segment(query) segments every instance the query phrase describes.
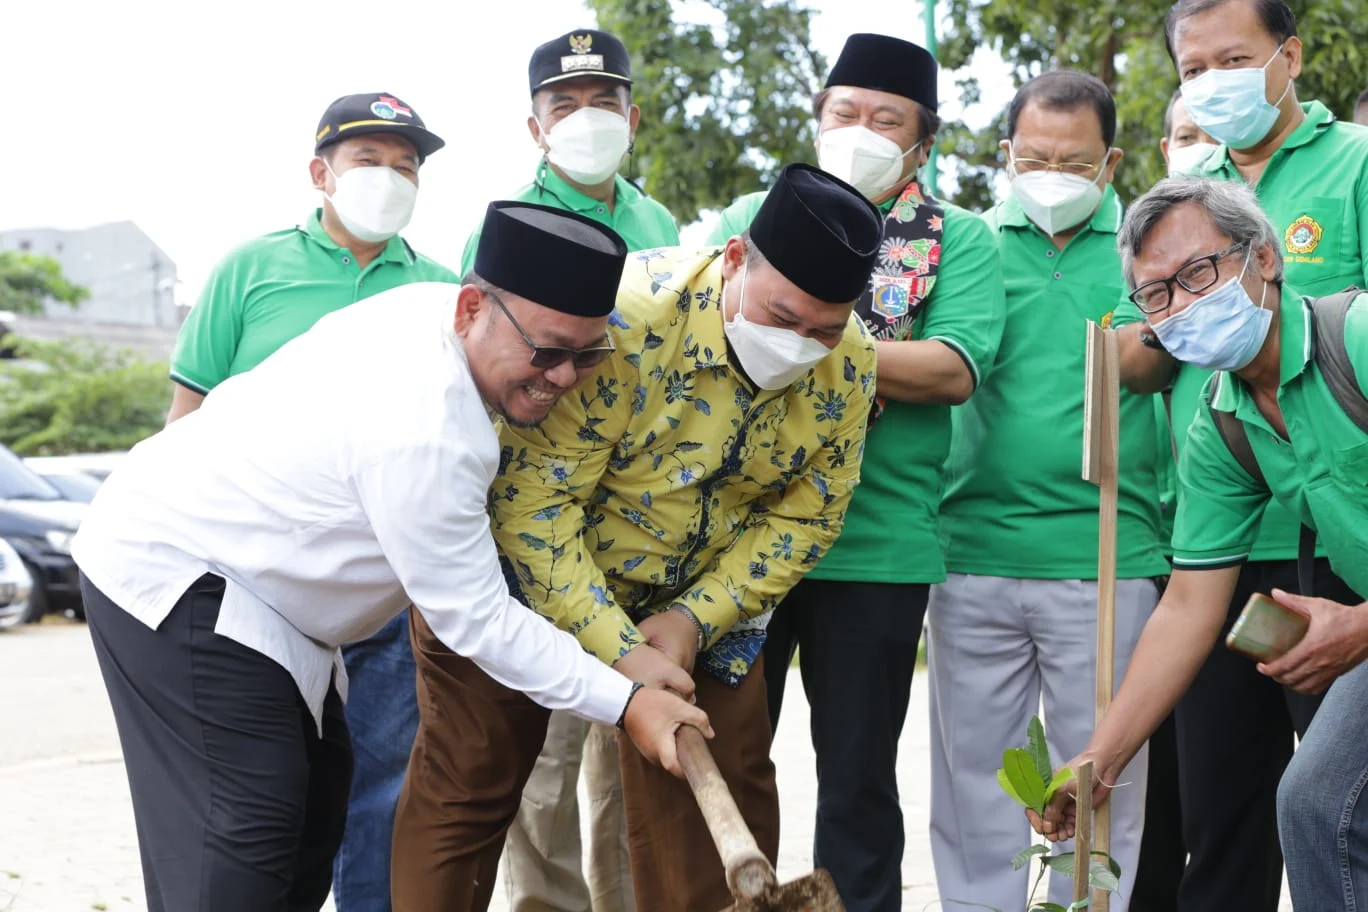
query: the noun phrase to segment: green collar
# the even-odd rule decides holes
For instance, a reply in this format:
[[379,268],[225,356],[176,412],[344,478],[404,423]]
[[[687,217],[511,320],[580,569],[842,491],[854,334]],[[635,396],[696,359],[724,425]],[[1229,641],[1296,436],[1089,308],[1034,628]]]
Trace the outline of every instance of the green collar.
[[[579,213],[593,212],[605,205],[602,201],[584,194],[559,176],[543,159],[539,166],[534,185],[540,192],[550,196],[561,204],[562,208]],[[619,174],[614,178],[614,211],[641,198],[642,194],[634,185]]]
[[[1122,207],[1120,201],[1111,184],[1108,183],[1099,206],[1087,222],[1086,230],[1099,233],[1116,234],[1119,230],[1122,219]],[[997,218],[999,225],[1020,229],[1032,229],[1045,234],[1028,219],[1018,200],[1010,192],[1006,199],[997,206]]]
[[[407,244],[399,235],[394,235],[374,262],[390,262],[410,266],[415,264],[414,254]],[[321,223],[322,208],[317,208],[310,216],[304,225],[299,226],[301,231],[326,250],[343,250],[327,233]]]
[[[1279,388],[1285,387],[1293,380],[1303,374],[1314,359],[1312,321],[1312,312],[1305,298],[1284,284],[1281,293],[1279,312]],[[1227,372],[1222,373],[1214,392],[1212,406],[1223,411],[1233,412],[1241,419],[1273,431],[1254,404],[1247,384]]]
[[[1274,153],[1285,152],[1307,145],[1326,132],[1335,122],[1335,117],[1324,104],[1317,100],[1301,104],[1305,116],[1304,120]],[[1223,144],[1203,160],[1198,166],[1197,171],[1204,174],[1224,174],[1237,175],[1238,171],[1229,154],[1229,148]]]

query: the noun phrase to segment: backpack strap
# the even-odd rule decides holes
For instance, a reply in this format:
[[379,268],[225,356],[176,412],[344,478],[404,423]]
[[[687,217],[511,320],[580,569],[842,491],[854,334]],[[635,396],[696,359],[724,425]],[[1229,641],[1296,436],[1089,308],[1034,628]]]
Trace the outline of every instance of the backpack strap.
[[[1353,286],[1321,298],[1307,298],[1306,302],[1312,313],[1312,357],[1338,406],[1363,432],[1368,433],[1368,399],[1364,396],[1348,353],[1345,338],[1345,324],[1349,308],[1363,290]],[[1313,595],[1316,531],[1304,524],[1300,528],[1297,564],[1298,585],[1302,595]]]
[[1220,437],[1236,461],[1252,479],[1262,487],[1268,489],[1266,478],[1254,455],[1245,427],[1231,412],[1216,409],[1212,403],[1216,386],[1221,375],[1218,371],[1209,378],[1204,395],[1209,413]]
[[1368,399],[1363,394],[1347,351],[1345,336],[1345,325],[1348,311],[1353,302],[1364,291],[1356,287],[1351,287],[1338,293],[1306,301],[1313,314],[1313,358],[1334,399],[1344,413],[1364,432],[1368,434]]

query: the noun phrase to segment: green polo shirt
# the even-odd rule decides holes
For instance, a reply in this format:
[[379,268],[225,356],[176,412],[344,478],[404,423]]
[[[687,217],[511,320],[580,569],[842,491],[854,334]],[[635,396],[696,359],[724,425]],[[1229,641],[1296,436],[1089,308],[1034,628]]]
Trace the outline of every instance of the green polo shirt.
[[[1099,489],[1081,478],[1087,320],[1102,322],[1118,301],[1123,280],[1115,241],[1123,210],[1114,190],[1108,186],[1098,210],[1061,252],[1027,217],[1012,197],[984,216],[997,237],[1006,285],[1006,326],[992,372],[969,401],[957,409],[940,524],[950,572],[1033,579],[1096,579]],[[1120,400],[1120,461],[1118,523],[1118,574],[1122,579],[1155,576],[1168,572],[1161,550],[1158,475],[1160,436],[1154,398],[1121,391]]]
[[[615,179],[614,204],[611,209],[603,202],[588,196],[572,187],[543,162],[534,181],[519,190],[512,199],[558,208],[576,213],[608,226],[620,236],[631,251],[678,246],[679,242],[678,228],[673,216],[663,205],[643,193],[634,185],[619,175]],[[482,219],[466,242],[461,264],[461,276],[467,276],[473,267],[483,224]]]
[[[840,538],[809,574],[813,579],[889,583],[933,583],[945,580],[945,562],[940,544],[938,507],[951,435],[950,406],[890,401],[866,437],[860,482],[849,505]],[[935,286],[912,328],[912,339],[941,341],[955,351],[971,369],[976,388],[990,368],[1002,337],[1005,303],[997,246],[988,225],[967,210],[939,201],[944,210],[942,246]],[[745,232],[766,196],[764,192],[744,195],[725,210],[708,240],[716,245]],[[890,199],[879,207],[886,215],[896,200]]]
[[[1368,284],[1368,128],[1338,121],[1319,101],[1304,104],[1306,119],[1273,154],[1254,188],[1263,208],[1281,238],[1287,285],[1315,298],[1339,291],[1348,286]],[[1276,501],[1270,503],[1249,560],[1289,560],[1297,557],[1298,522]],[[1174,382],[1172,394],[1173,423],[1180,453],[1211,371],[1183,364]],[[1230,180],[1243,180],[1223,145],[1205,159],[1194,173]],[[1125,299],[1117,309],[1115,326],[1144,320],[1133,303]]]
[[170,378],[188,388],[205,395],[226,378],[250,370],[287,342],[311,328],[321,317],[374,294],[417,281],[457,282],[454,272],[417,253],[398,236],[391,239],[378,257],[362,270],[348,249],[338,246],[325,232],[320,222],[321,210],[316,210],[304,225],[256,238],[231,251],[214,269],[200,297],[181,326],[171,364]]
[[[1299,296],[1284,295],[1280,312],[1281,342],[1278,398],[1289,439],[1279,436],[1259,411],[1246,382],[1231,373],[1221,373],[1211,401],[1215,408],[1233,413],[1244,425],[1251,447],[1272,494],[1240,468],[1205,407],[1196,412],[1179,465],[1180,501],[1174,537],[1174,568],[1200,569],[1234,565],[1247,558],[1255,541],[1260,512],[1271,497],[1302,522],[1314,527],[1335,572],[1361,595],[1368,594],[1368,503],[1368,438],[1339,407],[1313,360],[1310,310]],[[1345,325],[1345,345],[1362,390],[1368,374],[1368,296],[1360,295],[1350,308]]]

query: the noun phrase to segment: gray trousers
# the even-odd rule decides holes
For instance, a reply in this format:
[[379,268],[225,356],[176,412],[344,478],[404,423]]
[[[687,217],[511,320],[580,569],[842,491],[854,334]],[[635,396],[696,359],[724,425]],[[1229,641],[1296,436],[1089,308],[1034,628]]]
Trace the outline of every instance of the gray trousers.
[[[1095,726],[1096,581],[1030,580],[951,574],[947,581],[932,588],[928,612],[932,770],[931,841],[939,894],[946,909],[968,908],[957,903],[978,903],[1006,912],[1022,912],[1039,863],[1015,872],[1009,863],[1018,852],[1035,840],[1021,808],[1001,791],[996,776],[1005,749],[1024,746],[1028,722],[1044,702],[1044,720],[1052,761],[1057,768],[1085,748]],[[1147,751],[1144,747],[1124,771],[1112,796],[1111,853],[1122,869],[1120,895],[1112,897],[1112,912],[1126,912],[1135,875],[1144,820]],[[1158,588],[1151,579],[1118,580],[1116,593],[1115,682],[1119,686],[1140,633],[1158,601]],[[1060,876],[1051,884],[1049,899],[1067,907],[1071,900],[1071,881]],[[1072,842],[1060,844],[1059,851],[1072,851]]]

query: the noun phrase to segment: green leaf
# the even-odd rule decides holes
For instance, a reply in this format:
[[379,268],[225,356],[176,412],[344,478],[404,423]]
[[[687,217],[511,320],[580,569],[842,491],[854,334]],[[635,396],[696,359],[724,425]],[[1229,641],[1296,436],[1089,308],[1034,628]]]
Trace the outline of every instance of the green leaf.
[[1024,807],[1028,806],[1025,800],[1017,791],[1008,776],[1005,769],[999,769],[997,772],[997,779],[1001,789],[1013,800]]
[[1111,870],[1108,864],[1101,860],[1094,858],[1091,862],[1089,870],[1089,883],[1091,887],[1109,892],[1115,892],[1119,890],[1119,876]]
[[1033,857],[1040,855],[1048,854],[1049,850],[1049,846],[1042,844],[1036,844],[1028,847],[1020,852],[1013,858],[1011,863],[1013,870],[1018,870],[1028,864]]
[[1046,788],[1045,800],[1047,804],[1057,791],[1061,787],[1075,777],[1072,768],[1066,766],[1060,769],[1049,782]]
[[1028,730],[1027,750],[1030,754],[1042,782],[1048,783],[1052,780],[1053,769],[1049,756],[1048,748],[1043,726],[1038,716],[1034,716],[1029,720]]
[[1092,854],[1094,861],[1100,859],[1104,861],[1112,873],[1119,878],[1121,874],[1121,868],[1118,862],[1105,852],[1095,850]]
[[1070,904],[1067,908],[1066,912],[1075,912],[1078,910],[1089,908],[1091,904],[1091,897],[1085,897],[1085,898]]
[[1066,908],[1056,903],[1048,902],[1043,902],[1032,905],[1030,912],[1067,912]]
[[1007,793],[1024,806],[1043,814],[1044,806],[1046,782],[1039,774],[1029,753],[1022,749],[1014,748],[1003,752],[1003,771],[1012,789]]
[[1046,857],[1042,860],[1045,866],[1066,877],[1073,877],[1075,872],[1075,860],[1073,852],[1066,852]]

